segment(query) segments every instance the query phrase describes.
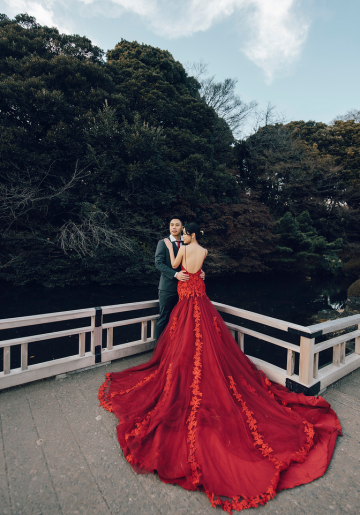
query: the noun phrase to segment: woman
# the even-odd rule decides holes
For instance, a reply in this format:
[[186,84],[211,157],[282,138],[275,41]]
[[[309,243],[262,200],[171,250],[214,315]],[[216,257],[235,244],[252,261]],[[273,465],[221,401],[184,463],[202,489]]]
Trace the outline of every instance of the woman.
[[163,482],[176,483],[186,489],[204,491],[214,507],[219,505],[227,512],[265,504],[280,490],[309,482],[324,474],[332,455],[337,436],[342,431],[335,413],[323,398],[308,397],[290,392],[285,388],[268,380],[241,351],[218,313],[206,295],[204,282],[199,275],[207,251],[198,244],[201,236],[198,225],[192,223],[184,227],[184,245],[175,259],[171,243],[165,240],[170,252],[173,269],[181,266],[190,276],[189,280],[178,284],[179,300],[149,362],[118,373],[109,374],[99,393],[99,399],[104,408],[113,412],[119,419],[117,430],[119,442],[127,460],[137,472],[157,472]]

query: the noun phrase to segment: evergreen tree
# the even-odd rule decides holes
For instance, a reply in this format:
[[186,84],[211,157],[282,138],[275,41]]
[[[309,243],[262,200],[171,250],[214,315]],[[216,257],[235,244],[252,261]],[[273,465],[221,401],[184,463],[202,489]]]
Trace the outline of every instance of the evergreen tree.
[[277,251],[274,257],[278,267],[282,270],[295,271],[299,271],[303,273],[320,272],[335,274],[339,273],[343,265],[341,260],[338,255],[342,248],[343,240],[339,239],[329,243],[324,236],[319,236],[315,228],[308,212],[304,211],[295,219],[289,211],[277,222],[277,229],[281,239],[276,249]]

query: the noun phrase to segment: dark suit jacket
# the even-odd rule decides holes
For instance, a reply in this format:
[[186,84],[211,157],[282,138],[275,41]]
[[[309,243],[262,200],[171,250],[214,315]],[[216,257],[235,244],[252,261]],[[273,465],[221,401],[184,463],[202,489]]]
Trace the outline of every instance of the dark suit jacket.
[[[155,256],[155,266],[161,273],[160,281],[159,286],[159,290],[163,290],[176,293],[177,289],[178,280],[174,277],[176,272],[181,271],[181,264],[177,269],[173,269],[171,265],[170,256],[168,249],[167,249],[163,239],[158,242],[156,251]],[[176,258],[178,251],[177,244],[173,242],[174,253]]]

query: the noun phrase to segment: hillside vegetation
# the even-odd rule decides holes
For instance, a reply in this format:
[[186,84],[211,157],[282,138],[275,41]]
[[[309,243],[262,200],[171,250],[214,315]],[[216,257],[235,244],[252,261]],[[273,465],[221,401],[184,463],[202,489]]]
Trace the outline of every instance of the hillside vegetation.
[[340,120],[330,126],[313,122],[293,122],[286,124],[266,124],[245,140],[236,140],[227,122],[201,93],[201,85],[169,52],[147,45],[122,40],[106,54],[84,37],[59,34],[58,29],[41,26],[29,15],[18,15],[13,21],[0,14],[0,278],[19,284],[35,281],[50,286],[85,283],[91,281],[107,284],[153,283],[157,280],[153,259],[157,240],[167,234],[168,220],[177,213],[189,221],[198,221],[205,233],[205,244],[211,252],[205,268],[209,274],[286,270],[290,272],[337,274],[343,269],[355,275],[360,273],[360,255],[358,241],[360,186],[360,123]]

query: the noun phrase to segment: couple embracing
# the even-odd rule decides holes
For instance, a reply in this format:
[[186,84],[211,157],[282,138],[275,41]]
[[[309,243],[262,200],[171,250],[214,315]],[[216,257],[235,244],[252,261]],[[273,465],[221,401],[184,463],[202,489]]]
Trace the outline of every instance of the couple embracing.
[[[170,235],[168,239],[162,239],[158,243],[155,255],[155,265],[158,271],[161,273],[159,285],[159,317],[157,321],[155,339],[158,340],[169,320],[171,312],[177,303],[179,298],[178,291],[178,281],[185,282],[191,278],[186,270],[182,270],[180,264],[175,270],[172,265],[170,252],[172,252],[175,258],[179,255],[182,257],[185,253],[184,245],[188,245],[187,254],[191,265],[193,260],[196,267],[197,262],[196,255],[200,260],[205,257],[205,250],[198,244],[201,234],[197,224],[191,223],[184,227],[181,218],[176,216],[171,219],[170,224]],[[205,277],[205,273],[201,272],[200,276],[204,281]],[[188,246],[192,243],[192,247]]]
[[206,294],[202,266],[208,252],[199,243],[201,233],[197,224],[186,224],[183,230],[181,218],[173,218],[170,223],[170,238],[159,241],[156,252],[156,267],[161,273],[159,290],[160,314],[156,335],[157,344],[149,361],[123,371],[106,375],[106,380],[99,390],[99,399],[102,406],[118,418],[117,436],[125,458],[137,473],[156,472],[160,480],[166,483],[175,483],[188,490],[198,490],[205,493],[213,507],[219,506],[228,513],[264,504],[282,490],[310,482],[324,474],[332,456],[337,436],[341,434],[340,424],[335,413],[322,397],[309,397],[291,392],[281,385],[270,381],[241,350]]

